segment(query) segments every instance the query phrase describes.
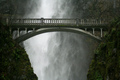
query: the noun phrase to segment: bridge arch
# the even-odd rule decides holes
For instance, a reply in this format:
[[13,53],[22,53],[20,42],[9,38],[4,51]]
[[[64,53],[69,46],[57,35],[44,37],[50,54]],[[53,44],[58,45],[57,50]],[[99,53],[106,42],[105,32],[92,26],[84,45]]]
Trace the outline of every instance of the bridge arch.
[[89,32],[83,30],[78,28],[67,28],[60,27],[56,28],[41,28],[32,32],[30,32],[26,34],[22,35],[15,39],[15,41],[17,41],[19,43],[28,39],[39,34],[45,33],[48,32],[59,32],[57,31],[66,32],[71,32],[81,34],[96,40],[99,41],[101,41],[101,38],[94,35]]

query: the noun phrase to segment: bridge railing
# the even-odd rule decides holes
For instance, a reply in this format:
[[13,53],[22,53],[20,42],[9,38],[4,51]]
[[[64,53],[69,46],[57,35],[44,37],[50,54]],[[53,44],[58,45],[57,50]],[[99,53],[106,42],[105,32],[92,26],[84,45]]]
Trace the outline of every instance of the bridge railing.
[[108,24],[108,21],[103,19],[45,19],[43,18],[39,19],[35,19],[25,18],[27,19],[23,18],[25,19],[12,19],[11,21],[11,25],[17,24],[18,25],[53,25],[51,26],[58,25],[77,25],[75,26],[84,25],[101,25]]

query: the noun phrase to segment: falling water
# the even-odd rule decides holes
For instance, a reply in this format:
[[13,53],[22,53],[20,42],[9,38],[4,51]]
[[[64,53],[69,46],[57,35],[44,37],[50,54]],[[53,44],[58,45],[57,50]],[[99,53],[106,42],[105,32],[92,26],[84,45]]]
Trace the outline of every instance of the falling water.
[[[52,33],[47,33],[41,34],[24,41],[25,49],[28,55],[35,74],[37,75],[38,79],[39,80],[86,80],[87,78],[87,73],[89,65],[91,58],[92,54],[91,56],[92,51],[89,47],[91,46],[87,43],[89,42],[84,35],[77,34],[68,32],[50,32]],[[36,0],[37,3],[36,10],[33,10],[27,17],[42,18],[40,17],[49,18],[55,17],[58,18],[71,17],[70,13],[72,12],[71,1],[72,0]]]

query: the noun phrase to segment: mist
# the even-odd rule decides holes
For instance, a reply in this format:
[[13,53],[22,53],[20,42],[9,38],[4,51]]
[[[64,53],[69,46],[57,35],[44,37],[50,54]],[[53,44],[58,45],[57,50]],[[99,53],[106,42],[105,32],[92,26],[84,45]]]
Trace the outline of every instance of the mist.
[[[26,51],[28,55],[35,74],[37,75],[38,79],[39,80],[87,80],[87,74],[90,62],[93,54],[92,53],[94,49],[94,48],[93,44],[92,46],[88,43],[92,43],[95,42],[88,38],[83,35],[69,32],[53,32],[49,33],[46,33],[40,34],[29,39],[25,41],[24,42],[24,46]],[[35,1],[36,5],[34,6],[34,10],[30,10],[32,11],[27,15],[23,16],[25,17],[30,18],[71,18],[75,17],[72,14],[74,10],[74,7],[72,3],[72,0],[37,0]],[[34,0],[31,0],[31,4],[32,2]]]

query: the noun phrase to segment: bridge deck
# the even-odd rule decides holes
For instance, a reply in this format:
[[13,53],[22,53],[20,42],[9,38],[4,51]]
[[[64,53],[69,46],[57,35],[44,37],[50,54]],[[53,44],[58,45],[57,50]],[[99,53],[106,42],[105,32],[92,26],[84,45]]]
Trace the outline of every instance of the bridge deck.
[[37,19],[32,19],[29,18],[25,19],[15,19],[9,20],[10,22],[11,23],[7,22],[12,25],[10,26],[13,28],[22,28],[20,29],[25,28],[29,28],[27,29],[32,28],[39,28],[54,27],[63,27],[78,28],[106,28],[106,25],[109,23],[105,20],[93,19],[43,19],[45,18]]

